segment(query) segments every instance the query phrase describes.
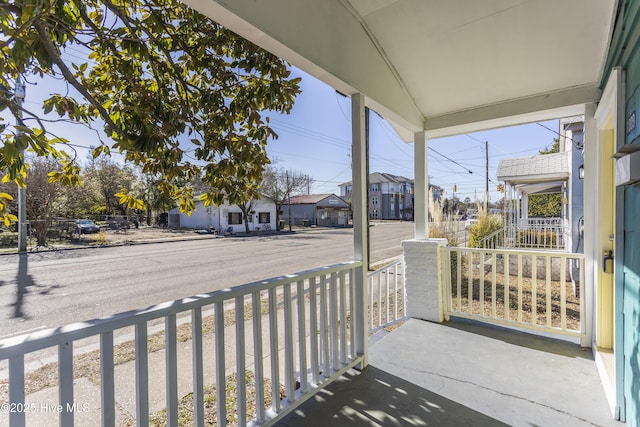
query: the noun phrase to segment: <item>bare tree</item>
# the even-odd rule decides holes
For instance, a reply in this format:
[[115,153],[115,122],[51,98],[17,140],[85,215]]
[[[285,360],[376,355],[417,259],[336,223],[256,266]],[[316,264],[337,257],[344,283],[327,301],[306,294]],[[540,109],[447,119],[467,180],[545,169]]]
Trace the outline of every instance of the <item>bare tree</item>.
[[84,175],[84,179],[94,190],[93,194],[95,198],[94,203],[97,206],[96,211],[107,215],[116,214],[126,214],[127,210],[126,206],[120,204],[119,199],[115,194],[124,190],[130,191],[137,181],[136,175],[132,168],[126,165],[121,165],[105,156],[100,156],[92,160]]
[[[263,196],[273,202],[276,208],[276,226],[280,221],[280,215],[283,205],[288,204],[291,196],[308,193],[313,180],[308,175],[301,172],[290,170],[277,169],[273,167],[269,167],[263,175],[263,180],[260,191]],[[289,215],[289,227],[291,230],[291,215]]]
[[56,212],[56,205],[62,193],[62,184],[55,182],[49,182],[48,172],[59,166],[56,160],[38,157],[34,157],[30,162],[30,168],[26,178],[27,190],[27,201],[26,205],[28,218],[30,219],[31,229],[36,238],[38,247],[46,245],[47,234],[51,226],[53,218]]

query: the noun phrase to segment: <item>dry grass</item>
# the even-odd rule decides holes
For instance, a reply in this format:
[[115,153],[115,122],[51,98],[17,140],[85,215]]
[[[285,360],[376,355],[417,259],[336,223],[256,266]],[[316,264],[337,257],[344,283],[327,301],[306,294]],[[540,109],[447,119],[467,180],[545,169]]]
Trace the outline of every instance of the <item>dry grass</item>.
[[[237,406],[238,388],[237,376],[235,373],[226,377],[226,425],[231,426],[239,425]],[[204,423],[208,426],[217,426],[217,406],[216,385],[204,386]],[[178,403],[178,423],[182,426],[194,425],[194,410],[193,393],[189,393],[181,398]],[[254,373],[250,371],[245,372],[246,413],[249,419],[253,417],[256,412],[256,381]],[[167,427],[166,416],[166,409],[150,416],[149,425],[153,427]],[[264,403],[266,409],[272,405],[272,381],[266,377],[263,381],[264,387]],[[285,397],[284,387],[280,384],[279,391],[280,400]],[[126,423],[120,425],[123,427],[135,426],[135,420],[130,420]]]

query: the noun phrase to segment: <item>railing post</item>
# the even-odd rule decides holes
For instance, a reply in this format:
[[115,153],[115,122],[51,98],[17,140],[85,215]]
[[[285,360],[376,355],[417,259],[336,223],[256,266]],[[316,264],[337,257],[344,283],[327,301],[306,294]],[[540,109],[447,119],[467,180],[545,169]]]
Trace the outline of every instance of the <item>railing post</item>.
[[441,248],[447,244],[447,239],[430,239],[428,240],[411,240],[403,241],[405,268],[405,289],[407,296],[407,315],[411,317],[441,323],[444,319],[444,285],[442,267],[442,252]]

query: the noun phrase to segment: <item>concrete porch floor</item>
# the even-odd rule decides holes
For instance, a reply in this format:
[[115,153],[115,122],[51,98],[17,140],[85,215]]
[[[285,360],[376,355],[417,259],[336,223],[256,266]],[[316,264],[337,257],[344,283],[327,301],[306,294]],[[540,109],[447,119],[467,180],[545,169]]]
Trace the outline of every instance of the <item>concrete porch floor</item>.
[[276,425],[283,426],[502,426],[623,426],[612,418],[590,349],[581,349],[577,344],[478,323],[459,320],[438,324],[417,320],[410,321],[370,346],[369,365],[363,372],[351,371],[312,398]]

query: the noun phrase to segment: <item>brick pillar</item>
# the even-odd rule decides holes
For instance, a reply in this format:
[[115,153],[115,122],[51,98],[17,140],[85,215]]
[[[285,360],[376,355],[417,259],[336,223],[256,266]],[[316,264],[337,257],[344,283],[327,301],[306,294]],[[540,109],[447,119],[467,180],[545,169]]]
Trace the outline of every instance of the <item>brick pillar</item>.
[[404,280],[407,296],[407,313],[409,317],[441,323],[444,319],[444,287],[442,271],[442,257],[439,249],[447,244],[447,239],[428,239],[426,240],[408,240],[402,242],[404,253],[405,268],[404,275]]

